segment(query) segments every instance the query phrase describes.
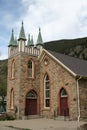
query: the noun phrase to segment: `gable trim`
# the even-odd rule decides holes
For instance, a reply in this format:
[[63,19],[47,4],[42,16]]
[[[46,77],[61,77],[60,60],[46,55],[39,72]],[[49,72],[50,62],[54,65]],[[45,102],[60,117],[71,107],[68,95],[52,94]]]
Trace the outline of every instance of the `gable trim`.
[[48,54],[48,55],[58,63],[69,72],[74,76],[76,77],[78,75],[75,73],[65,65],[59,60],[46,50],[44,49],[43,49],[41,54],[40,54],[38,58],[39,58],[39,59],[41,62],[45,54],[44,53]]

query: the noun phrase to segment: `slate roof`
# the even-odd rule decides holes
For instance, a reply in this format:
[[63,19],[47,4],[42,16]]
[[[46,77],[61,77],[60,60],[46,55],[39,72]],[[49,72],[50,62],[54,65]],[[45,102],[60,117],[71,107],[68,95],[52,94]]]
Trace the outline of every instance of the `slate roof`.
[[79,76],[87,77],[87,61],[85,60],[80,59],[69,56],[55,52],[49,50],[47,51],[51,54],[61,62],[73,72]]

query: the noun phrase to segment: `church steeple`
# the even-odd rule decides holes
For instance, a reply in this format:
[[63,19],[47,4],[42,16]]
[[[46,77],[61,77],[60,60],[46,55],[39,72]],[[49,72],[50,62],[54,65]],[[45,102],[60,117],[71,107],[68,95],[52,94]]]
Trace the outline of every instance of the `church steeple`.
[[23,25],[23,21],[22,20],[22,25],[20,31],[18,40],[19,52],[25,52],[26,40],[24,29]]
[[32,34],[31,41],[31,46],[34,46],[33,36]]
[[41,29],[39,27],[39,32],[37,40],[37,45],[43,45],[43,42],[41,33]]
[[15,40],[14,38],[15,45],[17,45],[17,38],[15,36]]
[[29,33],[28,38],[27,46],[30,46],[31,44],[30,35]]
[[37,41],[36,45],[38,49],[42,50],[43,48],[43,42],[41,33],[41,29],[39,27],[39,31]]
[[10,46],[14,46],[15,45],[14,38],[14,32],[12,28],[12,32],[9,44],[9,48]]
[[22,24],[19,36],[18,41],[21,39],[25,41],[26,41],[25,32],[24,31],[23,22],[22,20]]

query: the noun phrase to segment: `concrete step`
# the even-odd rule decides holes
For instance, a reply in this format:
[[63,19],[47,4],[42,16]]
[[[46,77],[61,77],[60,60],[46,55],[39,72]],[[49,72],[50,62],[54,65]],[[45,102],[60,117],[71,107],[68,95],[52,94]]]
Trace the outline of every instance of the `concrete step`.
[[64,121],[69,121],[70,119],[70,117],[68,116],[58,116],[53,118],[56,120],[62,121],[66,120]]
[[26,115],[28,116],[24,116],[23,115],[22,120],[25,119],[23,120],[28,119],[34,119],[41,118],[40,115]]

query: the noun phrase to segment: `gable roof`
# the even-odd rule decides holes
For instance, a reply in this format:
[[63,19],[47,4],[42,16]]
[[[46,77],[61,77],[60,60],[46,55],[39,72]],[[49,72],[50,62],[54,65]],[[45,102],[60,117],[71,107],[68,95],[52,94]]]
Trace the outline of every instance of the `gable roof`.
[[80,59],[72,57],[62,54],[52,51],[43,49],[43,51],[44,51],[50,55],[50,56],[60,64],[67,70],[72,74],[75,76],[78,76],[87,77],[87,61],[85,60]]

